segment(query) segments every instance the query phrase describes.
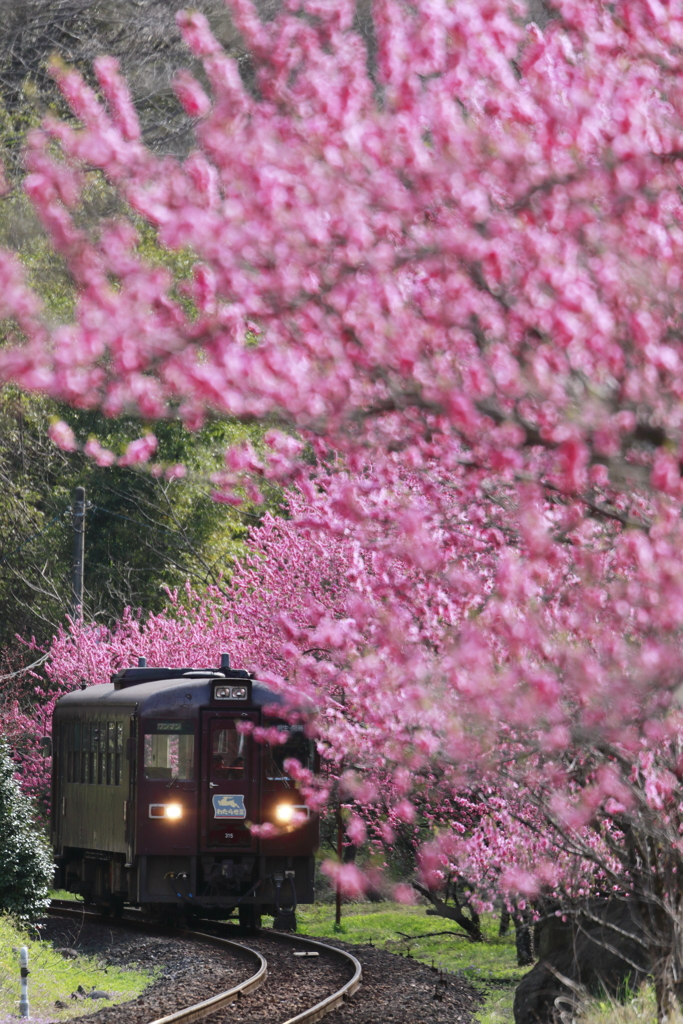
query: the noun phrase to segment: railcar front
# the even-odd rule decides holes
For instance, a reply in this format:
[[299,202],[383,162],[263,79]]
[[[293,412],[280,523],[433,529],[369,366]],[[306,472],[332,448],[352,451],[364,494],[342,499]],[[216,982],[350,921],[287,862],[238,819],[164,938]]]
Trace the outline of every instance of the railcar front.
[[[53,724],[53,773],[52,834],[58,866],[57,884],[108,911],[120,912],[125,903],[222,919],[237,911],[241,924],[256,925],[262,913],[273,913],[283,926],[293,926],[295,905],[314,901],[314,854],[318,844],[319,822],[303,803],[283,764],[292,756],[305,767],[315,768],[315,753],[300,724],[289,724],[276,715],[279,697],[242,671],[156,668],[140,667],[116,674],[110,682],[67,694],[56,703]],[[275,724],[287,741],[272,745],[255,741],[254,729]],[[269,835],[252,832],[253,825],[271,825]]]

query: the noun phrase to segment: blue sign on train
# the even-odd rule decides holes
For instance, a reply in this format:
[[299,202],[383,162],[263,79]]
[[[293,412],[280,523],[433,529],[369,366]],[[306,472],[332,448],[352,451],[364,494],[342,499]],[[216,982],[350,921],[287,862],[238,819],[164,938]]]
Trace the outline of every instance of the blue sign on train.
[[243,819],[246,818],[246,809],[244,803],[244,796],[240,794],[236,795],[226,795],[214,794],[212,798],[215,818]]

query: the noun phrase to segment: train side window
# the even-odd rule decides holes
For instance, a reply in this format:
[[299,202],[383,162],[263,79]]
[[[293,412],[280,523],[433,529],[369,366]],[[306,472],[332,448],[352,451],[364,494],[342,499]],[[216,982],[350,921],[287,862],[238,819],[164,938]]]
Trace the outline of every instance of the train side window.
[[73,721],[73,769],[72,780],[75,784],[80,782],[80,766],[81,744],[81,723],[78,721]]
[[91,728],[89,722],[81,722],[81,753],[80,780],[82,784],[89,783],[88,768],[88,764],[90,749]]
[[66,782],[70,784],[73,780],[73,736],[72,723],[66,720],[62,727],[64,747],[65,748],[66,772]]
[[115,722],[107,722],[107,775],[106,779],[107,785],[114,785],[115,748]]
[[287,740],[283,743],[274,745],[266,744],[265,762],[266,766],[266,779],[273,781],[289,781],[290,777],[284,767],[285,760],[292,758],[297,759],[304,768],[312,769],[314,765],[314,744],[305,734],[303,725],[298,724],[292,725],[276,722],[270,722],[269,725],[277,725],[282,731],[287,733]]
[[107,742],[106,723],[100,721],[98,729],[98,770],[97,781],[99,785],[104,785],[106,781],[106,746]]
[[62,784],[68,781],[68,737],[65,725],[62,719],[58,725],[59,761],[59,776]]
[[115,770],[115,784],[119,787],[122,783],[123,751],[123,723],[116,723],[116,747]]
[[145,778],[151,780],[188,780],[194,778],[194,724],[189,721],[158,721],[144,723],[144,758]]
[[228,779],[244,779],[249,757],[249,747],[250,741],[248,736],[237,731],[232,723],[229,727],[214,728],[212,735],[212,754],[211,773],[212,777]]
[[88,762],[88,782],[94,785],[97,781],[97,760],[98,738],[98,725],[95,721],[90,723],[90,740]]

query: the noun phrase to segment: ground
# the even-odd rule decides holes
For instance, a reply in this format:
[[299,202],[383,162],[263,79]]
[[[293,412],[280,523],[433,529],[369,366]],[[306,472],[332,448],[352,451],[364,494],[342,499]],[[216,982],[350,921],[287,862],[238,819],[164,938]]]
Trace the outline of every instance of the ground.
[[[61,952],[50,943],[40,941],[35,930],[28,931],[8,917],[0,915],[0,1024],[18,1019],[20,994],[19,947],[26,945],[29,951],[29,1000],[32,1021],[64,1021],[87,1012],[135,999],[154,979],[154,972],[105,966],[95,957],[77,956]],[[105,992],[112,998],[94,1000],[71,997],[78,994],[79,985],[83,992],[90,992],[94,989]],[[62,1007],[56,1006],[56,1001],[63,1003]]]
[[[393,903],[376,903],[360,902],[343,904],[341,930],[337,931],[334,924],[335,908],[328,903],[301,907],[297,909],[298,931],[316,937],[337,937],[349,943],[372,943],[397,954],[412,956],[424,962],[464,976],[485,995],[484,1003],[476,1016],[481,1024],[511,1024],[514,991],[521,978],[530,968],[517,968],[514,931],[503,937],[498,936],[499,920],[497,914],[482,915],[482,929],[486,942],[474,944],[455,923],[446,919],[427,915],[425,906],[409,906]],[[453,934],[424,937],[429,932],[448,932]]]
[[[475,1015],[480,1024],[513,1024],[512,1008],[515,988],[528,969],[517,967],[513,931],[501,938],[498,933],[499,919],[495,914],[482,915],[483,943],[473,943],[454,922],[426,914],[426,906],[358,901],[343,904],[341,928],[335,928],[335,906],[327,903],[298,907],[298,932],[314,937],[339,939],[351,944],[369,943],[400,956],[408,956],[464,977],[483,993],[484,1001]],[[29,946],[31,972],[30,985],[31,1017],[35,1020],[64,1020],[84,1013],[83,1003],[69,998],[78,987],[104,989],[114,997],[111,1002],[98,1001],[90,1011],[136,998],[155,978],[150,972],[105,967],[94,957],[67,958],[47,943],[40,943],[7,918],[0,917],[0,1024],[16,1020],[18,1015],[19,987],[18,948],[25,944]],[[624,1007],[617,1007],[608,1000],[596,1001],[582,1013],[582,1024],[654,1024],[656,1013],[652,991],[647,988]],[[55,1008],[55,999],[67,1004],[61,1011]]]

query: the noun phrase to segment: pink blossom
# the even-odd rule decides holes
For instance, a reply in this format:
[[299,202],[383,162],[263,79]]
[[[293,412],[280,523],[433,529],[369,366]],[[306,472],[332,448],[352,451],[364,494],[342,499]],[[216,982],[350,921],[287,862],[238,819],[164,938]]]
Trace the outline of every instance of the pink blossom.
[[416,894],[412,887],[404,883],[399,883],[392,888],[392,896],[395,901],[407,905],[414,905],[416,902]]
[[118,460],[119,466],[128,466],[147,462],[156,451],[158,446],[157,438],[151,433],[147,433],[142,437],[133,441],[128,445],[124,454]]
[[48,433],[52,441],[60,448],[65,451],[74,451],[78,449],[78,445],[72,429],[63,421],[53,421],[48,429]]
[[[683,104],[679,70],[683,17],[677,5],[562,0],[546,29],[523,29],[523,5],[504,1],[373,5],[373,63],[353,24],[353,4],[310,2],[303,18],[290,6],[265,23],[250,0],[231,0],[232,19],[254,61],[256,88],[249,88],[200,15],[181,14],[178,24],[205,70],[211,97],[187,73],[176,79],[177,94],[198,123],[191,155],[176,159],[146,148],[114,62],[98,62],[102,100],[76,72],[57,65],[52,70],[79,126],[52,117],[28,137],[26,195],[79,291],[71,322],[54,324],[14,255],[0,252],[0,315],[10,326],[0,357],[1,378],[75,406],[154,419],[178,414],[191,430],[215,416],[270,426],[262,442],[233,445],[210,480],[216,500],[233,506],[281,493],[286,517],[263,516],[224,591],[169,597],[169,615],[125,615],[108,630],[82,622],[61,630],[50,647],[46,676],[62,688],[101,678],[139,653],[170,664],[213,664],[226,648],[297,708],[324,761],[322,776],[291,768],[307,806],[321,808],[331,792],[353,801],[351,830],[381,848],[420,826],[432,833],[418,857],[424,882],[437,890],[455,875],[473,882],[481,905],[545,892],[570,898],[615,888],[655,901],[655,884],[629,860],[625,829],[679,858],[683,797],[678,759],[683,613],[681,267]],[[84,167],[102,172],[133,217],[85,234],[78,215]],[[168,249],[193,254],[195,265],[185,282],[139,255],[134,227],[143,220]],[[151,434],[132,443],[119,464],[148,463],[157,443]],[[44,776],[27,748],[20,754],[32,787]],[[7,718],[29,736],[33,727],[18,711]],[[68,449],[76,443],[61,425],[51,432]]]
[[91,458],[100,466],[104,467],[112,465],[116,462],[116,455],[111,451],[101,446],[100,442],[95,438],[91,437],[85,444],[83,450],[86,455]]
[[340,889],[343,896],[350,898],[364,894],[368,887],[368,880],[362,871],[354,864],[340,864],[334,861],[326,860],[321,866],[322,872],[330,878]]
[[186,70],[176,73],[173,83],[173,87],[176,94],[187,114],[193,117],[204,117],[212,107],[209,99],[199,83]]

